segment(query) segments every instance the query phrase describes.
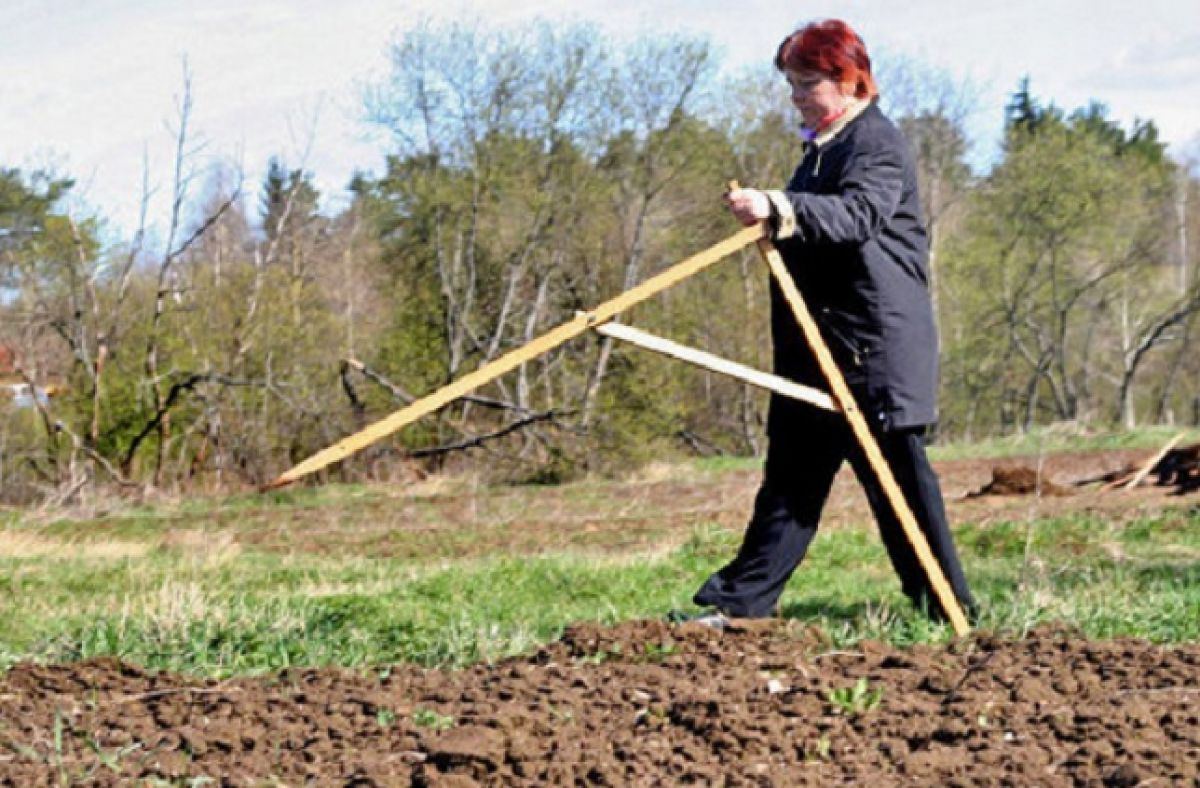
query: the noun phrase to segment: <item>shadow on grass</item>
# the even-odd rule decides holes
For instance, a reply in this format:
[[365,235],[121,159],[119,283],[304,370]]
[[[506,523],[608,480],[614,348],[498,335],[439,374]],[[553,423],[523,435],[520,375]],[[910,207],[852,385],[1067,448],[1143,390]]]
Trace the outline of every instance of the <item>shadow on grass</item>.
[[1174,585],[1194,586],[1200,591],[1200,561],[1192,560],[1166,561],[1133,567],[1133,573],[1141,587],[1151,584],[1156,585],[1166,583]]
[[868,616],[877,614],[884,602],[867,601],[850,603],[833,602],[825,598],[815,598],[791,601],[781,606],[781,617],[806,621],[817,619],[827,619],[831,621],[851,621],[860,620]]

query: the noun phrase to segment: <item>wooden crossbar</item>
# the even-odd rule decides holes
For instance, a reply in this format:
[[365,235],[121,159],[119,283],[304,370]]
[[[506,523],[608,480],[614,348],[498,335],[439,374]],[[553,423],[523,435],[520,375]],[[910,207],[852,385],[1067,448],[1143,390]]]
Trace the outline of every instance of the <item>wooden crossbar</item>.
[[798,384],[780,376],[764,372],[753,368],[619,323],[611,322],[593,326],[597,332],[661,354],[666,355],[744,382],[757,387],[831,411],[838,411],[838,407],[829,395],[816,389]]
[[522,347],[518,348],[309,457],[264,486],[264,490],[281,487],[343,459],[504,374],[586,332],[593,326],[606,321],[703,270],[727,256],[762,238],[765,229],[761,227],[749,227],[662,272],[657,275],[540,336]]

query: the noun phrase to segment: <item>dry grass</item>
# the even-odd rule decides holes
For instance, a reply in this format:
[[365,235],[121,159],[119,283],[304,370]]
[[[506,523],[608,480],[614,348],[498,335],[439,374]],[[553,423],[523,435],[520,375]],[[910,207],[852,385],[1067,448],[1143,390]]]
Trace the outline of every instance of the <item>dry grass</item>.
[[236,541],[233,533],[225,531],[208,531],[193,529],[172,529],[163,534],[155,549],[172,551],[198,560],[210,566],[218,565],[237,557],[241,551],[241,547]]
[[145,557],[153,553],[170,552],[212,566],[232,560],[240,554],[241,548],[231,532],[188,529],[171,529],[156,539],[142,541],[123,539],[54,538],[33,530],[10,528],[0,530],[0,559],[39,559],[104,562]]
[[58,540],[22,530],[8,529],[0,531],[0,559],[50,559],[107,561],[143,557],[155,547],[145,542],[119,541],[87,542]]
[[402,497],[411,498],[427,498],[461,494],[466,489],[474,489],[480,487],[478,479],[461,476],[455,477],[448,475],[440,474],[438,475],[429,475],[419,479],[406,478],[397,482],[397,490]]
[[633,484],[640,483],[655,483],[679,481],[693,481],[697,475],[693,464],[674,462],[656,461],[632,470],[621,479],[625,482]]

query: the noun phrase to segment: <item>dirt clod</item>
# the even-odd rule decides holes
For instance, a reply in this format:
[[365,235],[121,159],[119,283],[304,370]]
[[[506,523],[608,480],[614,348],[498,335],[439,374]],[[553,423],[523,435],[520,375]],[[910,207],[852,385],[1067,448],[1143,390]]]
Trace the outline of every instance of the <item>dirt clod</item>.
[[1066,496],[1071,495],[1072,491],[1055,483],[1047,476],[1035,469],[1025,466],[997,466],[993,468],[991,481],[976,491],[969,493],[967,497],[976,497],[990,495],[1021,495]]

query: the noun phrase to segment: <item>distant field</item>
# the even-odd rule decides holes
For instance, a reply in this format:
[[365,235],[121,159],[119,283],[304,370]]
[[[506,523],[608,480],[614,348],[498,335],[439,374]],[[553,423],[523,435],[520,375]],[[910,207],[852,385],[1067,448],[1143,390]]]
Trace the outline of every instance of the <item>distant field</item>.
[[[465,481],[432,480],[413,487],[326,487],[111,511],[91,518],[56,518],[9,512],[0,526],[0,669],[23,660],[61,662],[108,654],[145,666],[209,675],[251,674],[292,665],[362,666],[407,661],[428,665],[459,665],[524,652],[555,638],[572,622],[659,618],[672,608],[688,608],[691,591],[734,552],[758,475],[753,463],[709,462],[649,469],[639,478],[621,481],[592,480],[555,487],[481,487]],[[1065,622],[1096,638],[1128,633],[1166,642],[1200,639],[1200,507],[1195,496],[1172,497],[1154,489],[1098,494],[1094,485],[1067,499],[959,500],[988,477],[990,456],[1031,453],[1027,442],[979,446],[974,455],[959,449],[936,452],[969,576],[985,608],[983,626],[1019,635],[1041,622]],[[904,601],[852,479],[840,479],[829,507],[829,524],[784,596],[784,616],[819,624],[840,644],[876,637],[897,645],[947,640],[950,633],[913,613]],[[1162,431],[1078,442],[1045,435],[1039,443],[1047,472],[1078,479],[1144,456],[1171,433]]]

